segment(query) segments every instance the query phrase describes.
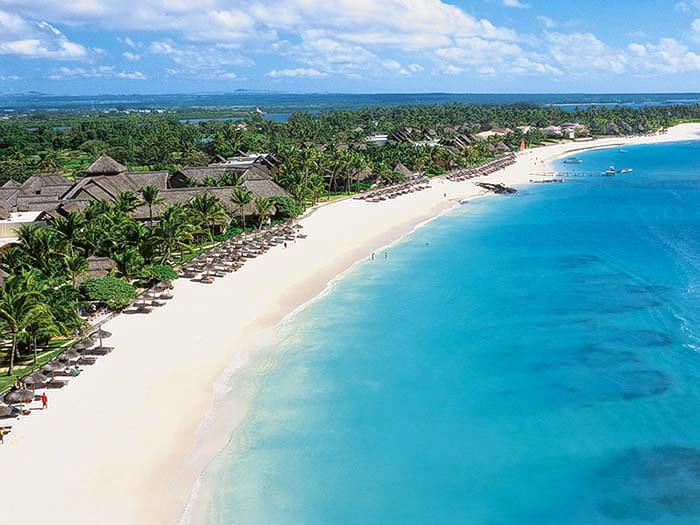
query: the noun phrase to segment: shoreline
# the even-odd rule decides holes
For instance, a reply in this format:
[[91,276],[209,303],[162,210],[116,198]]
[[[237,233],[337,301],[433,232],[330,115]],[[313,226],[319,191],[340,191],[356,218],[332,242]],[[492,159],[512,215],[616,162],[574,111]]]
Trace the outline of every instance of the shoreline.
[[[181,279],[175,282],[175,300],[148,316],[119,315],[104,326],[115,335],[109,342],[117,348],[60,391],[51,392],[51,408],[17,422],[0,451],[0,464],[12,485],[3,490],[1,517],[9,522],[26,521],[26,511],[31,508],[35,519],[76,525],[121,523],[138,524],[177,523],[183,516],[183,509],[194,509],[191,523],[197,523],[197,505],[191,506],[192,492],[207,465],[224,449],[234,429],[248,414],[245,402],[235,403],[226,419],[211,411],[217,400],[217,391],[234,374],[244,371],[263,348],[271,348],[282,322],[286,323],[372,253],[390,246],[459,204],[485,194],[471,182],[455,182],[433,178],[429,189],[377,204],[347,198],[314,209],[301,219],[308,238],[266,253],[237,272],[207,287]],[[521,152],[515,165],[477,180],[517,185],[529,184],[530,172],[543,171],[557,158],[585,149],[700,139],[700,124],[683,124],[660,136],[602,139],[545,146]],[[39,487],[49,487],[41,508],[33,504]]]

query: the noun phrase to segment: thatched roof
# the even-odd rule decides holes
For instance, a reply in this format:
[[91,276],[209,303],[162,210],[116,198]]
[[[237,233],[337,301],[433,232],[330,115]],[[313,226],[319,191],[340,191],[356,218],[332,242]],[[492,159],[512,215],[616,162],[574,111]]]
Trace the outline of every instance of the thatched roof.
[[242,185],[253,193],[255,197],[290,197],[289,193],[280,186],[271,180],[257,179],[245,180]]
[[154,172],[127,172],[114,175],[90,176],[82,179],[63,195],[63,200],[70,200],[75,199],[90,200],[113,201],[121,192],[130,191],[136,193],[145,186],[152,185],[163,191],[167,188],[168,175],[167,171],[156,171]]
[[7,202],[0,200],[0,220],[5,220],[9,218],[10,216],[11,210],[9,204],[7,204]]
[[251,180],[272,180],[271,168],[267,165],[262,163],[255,163],[248,167],[240,167],[221,165],[212,165],[204,167],[190,167],[182,168],[175,172],[169,179],[168,184],[170,188],[182,188],[187,186],[189,180],[193,180],[198,184],[202,184],[206,179],[210,178],[217,180],[226,173],[234,173],[240,175],[242,181]]
[[16,204],[16,210],[21,212],[28,211],[50,211],[56,209],[60,204],[58,197],[47,197],[39,195],[21,196],[21,195],[17,197]]
[[403,163],[399,162],[395,167],[393,171],[405,177],[411,177],[415,174],[414,173],[406,167]]
[[101,257],[91,256],[87,258],[88,268],[85,274],[78,279],[79,283],[91,278],[98,278],[107,276],[113,271],[117,269],[117,263],[108,257]]
[[89,166],[85,173],[92,175],[115,175],[126,171],[126,167],[105,154],[103,154]]
[[47,190],[44,188],[49,188],[62,187],[67,188],[73,185],[75,183],[70,180],[57,173],[41,173],[30,176],[20,187],[20,194],[25,195],[36,194],[40,194]]
[[14,188],[0,188],[0,199],[7,204],[10,210],[16,209],[18,194],[19,196],[19,190]]
[[[176,205],[185,205],[198,195],[205,194],[210,194],[216,197],[230,215],[238,214],[238,207],[232,202],[231,197],[232,187],[197,187],[193,188],[174,188],[165,190],[160,192],[159,196],[163,199],[163,203],[153,206],[152,211],[154,218],[158,218],[169,206]],[[141,220],[147,220],[149,217],[149,210],[147,205],[140,205],[131,215],[135,218]],[[254,214],[254,206],[252,202],[243,208],[243,214]]]
[[7,181],[2,185],[2,188],[19,188],[22,184],[12,179],[11,179]]

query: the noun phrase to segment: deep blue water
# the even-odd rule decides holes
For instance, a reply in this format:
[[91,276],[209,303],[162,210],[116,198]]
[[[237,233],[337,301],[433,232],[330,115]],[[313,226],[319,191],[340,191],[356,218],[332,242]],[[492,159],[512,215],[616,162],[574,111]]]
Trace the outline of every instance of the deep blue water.
[[288,113],[296,111],[316,112],[343,109],[356,109],[366,107],[412,105],[430,105],[455,103],[472,104],[518,104],[523,103],[556,106],[566,110],[595,106],[622,106],[636,108],[647,106],[683,105],[700,103],[700,93],[582,94],[481,94],[469,93],[361,94],[310,93],[306,94],[286,93],[237,92],[233,93],[198,94],[64,96],[35,94],[8,95],[0,96],[0,110],[79,110],[92,109],[99,110],[148,108],[209,109],[213,108],[246,111],[254,111],[257,106],[270,113]]
[[[580,153],[586,169],[606,169],[610,164],[634,168],[634,173],[525,188],[519,195],[472,202],[422,228],[373,262],[362,263],[284,329],[282,344],[258,363],[257,393],[247,419],[205,475],[204,482],[214,493],[207,512],[207,524],[622,524],[700,524],[700,234],[700,143],[682,143]],[[232,382],[250,384],[240,373]]]

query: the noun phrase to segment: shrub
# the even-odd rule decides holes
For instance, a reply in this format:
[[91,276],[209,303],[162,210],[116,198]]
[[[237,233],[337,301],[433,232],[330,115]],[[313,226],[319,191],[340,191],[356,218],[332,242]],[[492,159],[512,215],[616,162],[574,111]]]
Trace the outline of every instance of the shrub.
[[136,298],[136,289],[128,282],[125,279],[112,276],[90,279],[81,284],[80,289],[83,296],[89,301],[105,303],[110,309],[117,310],[126,307],[132,300]]
[[304,210],[295,200],[289,197],[272,197],[272,201],[277,211],[277,216],[284,218],[293,218],[302,214]]
[[148,278],[154,279],[160,281],[172,281],[177,279],[178,275],[170,266],[157,264],[158,265],[154,265],[148,266],[144,268],[144,275]]

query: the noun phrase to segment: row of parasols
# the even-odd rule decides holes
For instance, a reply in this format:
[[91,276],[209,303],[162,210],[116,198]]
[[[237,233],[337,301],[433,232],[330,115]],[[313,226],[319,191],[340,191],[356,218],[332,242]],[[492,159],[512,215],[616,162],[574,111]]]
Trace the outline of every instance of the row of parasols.
[[171,291],[173,289],[173,285],[168,281],[161,281],[149,289],[145,290],[139,297],[133,307],[133,312],[140,313],[148,313],[152,311],[153,307],[158,307],[163,306],[174,297]]
[[477,167],[460,170],[450,173],[446,178],[455,182],[459,182],[481,176],[485,176],[500,170],[515,163],[516,161],[516,157],[514,153],[509,153],[509,154],[481,165]]
[[286,243],[306,236],[299,231],[303,227],[298,224],[285,224],[271,227],[258,232],[237,236],[221,243],[211,250],[193,259],[180,270],[180,277],[194,279],[202,283],[209,284],[213,283],[215,278],[223,277],[242,268],[246,261],[256,258],[275,246],[286,245]]
[[400,196],[424,190],[429,187],[429,178],[421,175],[412,177],[406,181],[401,183],[366,192],[354,197],[357,200],[364,200],[370,202],[380,202],[390,199],[394,199]]
[[[93,365],[98,357],[106,355],[115,348],[103,344],[103,339],[111,337],[111,333],[103,329],[99,328],[44,365],[38,370],[22,378],[19,382],[19,386],[13,389],[4,395],[0,404],[0,418],[30,413],[23,406],[35,400],[37,389],[58,389],[66,385],[66,380],[77,375],[79,366]],[[173,287],[170,282],[162,281],[142,294],[138,308],[147,308],[157,302],[162,305],[159,301],[173,298],[170,291]]]
[[4,395],[2,400],[4,404],[0,404],[0,417],[9,417],[28,413],[23,406],[35,400],[37,389],[53,389],[62,388],[66,383],[65,379],[77,375],[69,370],[76,370],[76,366],[94,364],[97,356],[104,355],[112,351],[113,347],[103,345],[103,339],[110,337],[111,333],[101,328],[76,343],[72,347],[44,365],[38,370],[20,380],[19,385]]

